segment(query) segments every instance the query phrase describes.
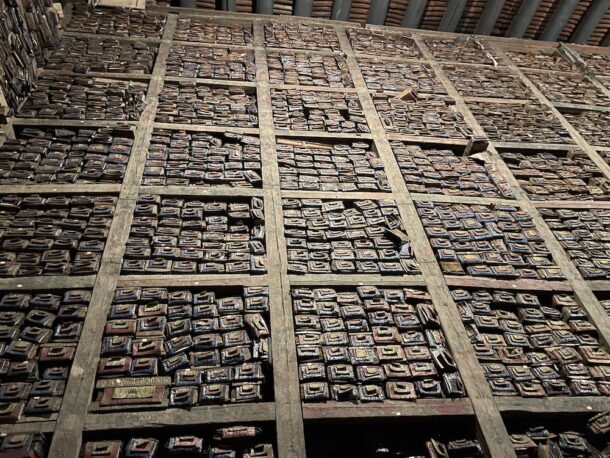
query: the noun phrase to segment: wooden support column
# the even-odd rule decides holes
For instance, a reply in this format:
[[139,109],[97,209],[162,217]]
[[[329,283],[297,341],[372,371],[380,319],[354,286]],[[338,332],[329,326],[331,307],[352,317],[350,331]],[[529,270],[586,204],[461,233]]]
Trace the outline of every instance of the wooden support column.
[[279,171],[276,152],[275,130],[273,118],[266,50],[264,46],[264,37],[263,22],[255,21],[254,26],[255,59],[257,71],[257,94],[262,168],[265,205],[269,283],[270,311],[271,317],[275,407],[278,452],[280,457],[305,458],[304,431],[300,398],[300,391],[290,292],[287,271],[286,249],[280,242],[283,225]]

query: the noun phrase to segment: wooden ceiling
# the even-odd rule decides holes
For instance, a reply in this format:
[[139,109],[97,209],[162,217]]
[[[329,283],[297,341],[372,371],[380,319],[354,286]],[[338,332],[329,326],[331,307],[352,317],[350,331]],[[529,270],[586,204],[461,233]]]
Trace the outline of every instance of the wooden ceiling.
[[610,0],[215,0],[195,0],[199,8],[225,9],[240,12],[254,12],[280,14],[291,14],[345,20],[360,23],[370,23],[397,27],[404,26],[423,29],[497,36],[509,36],[523,38],[582,43],[592,45],[610,46],[608,30],[610,25]]

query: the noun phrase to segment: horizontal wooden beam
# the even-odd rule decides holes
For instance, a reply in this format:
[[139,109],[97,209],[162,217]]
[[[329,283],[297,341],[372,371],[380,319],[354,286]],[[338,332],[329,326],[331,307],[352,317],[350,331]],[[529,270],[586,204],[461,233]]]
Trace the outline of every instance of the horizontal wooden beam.
[[371,419],[393,419],[409,417],[421,417],[464,416],[473,415],[472,406],[468,398],[460,398],[456,399],[422,399],[414,402],[386,401],[379,403],[353,404],[346,402],[303,403],[303,415],[305,420],[352,419],[356,420]]
[[556,414],[589,413],[602,412],[610,410],[610,398],[602,396],[585,397],[581,396],[565,397],[525,398],[510,396],[506,397],[498,395],[495,399],[496,405],[503,414],[518,413],[535,413]]
[[123,431],[138,428],[156,428],[208,424],[216,424],[240,422],[262,422],[275,420],[275,407],[273,402],[266,403],[234,404],[211,406],[199,406],[188,409],[174,409],[98,414],[88,414],[84,423],[84,431]]

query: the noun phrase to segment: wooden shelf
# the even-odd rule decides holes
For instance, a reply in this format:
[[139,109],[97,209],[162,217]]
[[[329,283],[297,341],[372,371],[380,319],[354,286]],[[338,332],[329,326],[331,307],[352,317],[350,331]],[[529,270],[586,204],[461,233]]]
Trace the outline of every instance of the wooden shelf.
[[247,423],[254,422],[269,422],[275,420],[275,403],[271,402],[263,403],[233,404],[218,406],[198,406],[187,409],[180,409],[172,408],[164,410],[156,410],[94,414],[90,413],[86,416],[83,430],[88,432],[103,430],[107,432],[131,429],[158,428],[176,426],[186,426],[206,424]]
[[380,403],[352,404],[348,402],[303,403],[303,419],[308,421],[339,419],[350,420],[363,420],[398,419],[408,417],[425,417],[464,416],[473,415],[473,411],[469,398],[461,399],[423,399],[412,402],[404,401],[384,401]]
[[495,397],[495,401],[500,411],[504,414],[508,414],[523,415],[528,413],[545,414],[597,413],[610,410],[610,399],[604,396],[584,397],[558,397],[536,398],[523,398],[508,396],[506,397]]

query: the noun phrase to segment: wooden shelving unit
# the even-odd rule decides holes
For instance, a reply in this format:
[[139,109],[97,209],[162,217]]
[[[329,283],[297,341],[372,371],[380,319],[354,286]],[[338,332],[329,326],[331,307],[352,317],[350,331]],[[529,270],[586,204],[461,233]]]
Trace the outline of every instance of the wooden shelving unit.
[[[470,287],[573,293],[606,343],[610,343],[610,320],[593,292],[610,291],[610,280],[584,281],[540,214],[539,208],[610,208],[610,200],[586,201],[532,201],[522,189],[498,153],[498,148],[553,150],[566,145],[491,142],[488,149],[494,167],[513,190],[516,199],[452,196],[409,192],[389,142],[393,140],[444,146],[467,146],[468,140],[386,134],[357,62],[364,54],[354,54],[346,31],[359,25],[318,19],[256,15],[173,8],[150,7],[146,13],[168,16],[162,39],[143,39],[160,47],[151,75],[109,74],[96,73],[87,76],[138,80],[148,83],[145,108],[139,120],[126,123],[135,127],[135,139],[123,183],[76,185],[46,184],[0,185],[0,194],[68,194],[81,193],[118,196],[118,202],[98,275],[78,277],[25,277],[0,279],[0,291],[29,291],[46,289],[91,288],[93,293],[59,414],[53,419],[2,425],[1,432],[52,432],[50,457],[78,458],[84,434],[118,431],[131,428],[161,428],[202,424],[253,423],[274,423],[279,457],[305,457],[304,425],[318,421],[353,422],[384,419],[436,417],[476,420],[478,438],[488,455],[494,457],[515,456],[502,414],[523,418],[533,412],[554,414],[591,413],[610,410],[608,397],[563,397],[538,399],[493,397],[451,296],[450,287]],[[200,406],[192,409],[138,410],[133,412],[91,413],[90,408],[105,321],[116,287],[139,286],[194,286],[268,285],[269,289],[273,363],[274,401],[242,405]],[[290,288],[301,285],[330,285],[427,287],[465,386],[467,398],[362,404],[340,403],[301,403]],[[261,197],[264,202],[268,273],[264,275],[123,275],[120,271],[138,194],[151,193],[167,196]],[[289,275],[282,212],[282,198],[371,199],[391,199],[396,202],[422,274],[392,276],[347,274]],[[255,83],[198,79],[200,83],[251,88],[256,91],[259,122],[258,128],[211,127],[203,125],[164,124],[155,122],[158,98],[165,82],[181,79],[165,77],[167,59],[172,43],[174,33],[178,18],[192,16],[217,21],[239,21],[253,26],[253,44],[242,49],[254,51],[257,77]],[[355,134],[275,130],[271,102],[271,89],[304,89],[314,91],[332,91],[336,89],[270,84],[266,53],[279,50],[265,47],[264,24],[269,21],[302,22],[335,28],[341,48],[335,52],[345,57],[354,86],[336,91],[358,95],[371,133]],[[526,211],[567,279],[563,281],[509,280],[443,275],[415,206],[422,201],[473,204],[510,204]],[[141,186],[148,148],[154,128],[208,132],[233,132],[260,136],[263,185],[261,189],[183,186]],[[318,192],[281,190],[276,151],[276,138],[370,140],[381,158],[391,188],[389,192]],[[547,107],[568,131],[571,138],[599,168],[603,176],[610,179],[610,166],[562,115],[568,107],[554,105],[529,79],[526,72],[509,59],[504,50],[514,46],[555,49],[569,60],[578,58],[579,47],[496,38],[479,38],[501,61],[501,65],[526,86],[537,102]],[[454,38],[456,34],[410,30],[422,55],[418,62],[429,64],[475,135],[484,136],[484,131],[467,105],[480,99],[462,97],[446,75],[444,63],[434,58],[424,38]],[[16,117],[10,120],[12,127],[33,126],[111,127],[119,122],[28,119]],[[608,96],[610,89],[579,61],[580,69]],[[386,34],[406,32],[379,26],[366,26],[374,32]],[[64,31],[64,36],[87,37],[94,35]],[[312,55],[334,54],[327,51],[307,50]],[[188,42],[189,46],[226,46]],[[523,103],[518,99],[504,99],[502,103]],[[70,20],[70,8],[66,8],[65,24]],[[393,56],[389,61],[410,61]],[[54,73],[42,68],[41,75]]]

